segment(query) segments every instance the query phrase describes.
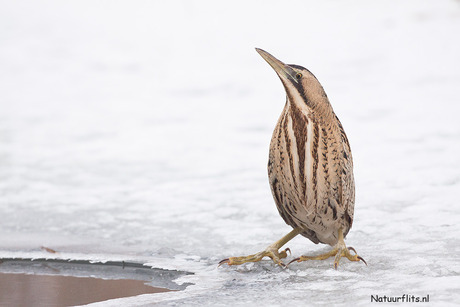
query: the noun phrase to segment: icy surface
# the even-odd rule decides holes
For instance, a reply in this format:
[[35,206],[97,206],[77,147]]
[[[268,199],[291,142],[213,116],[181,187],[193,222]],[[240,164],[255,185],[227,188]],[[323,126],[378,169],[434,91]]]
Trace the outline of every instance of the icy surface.
[[[179,279],[177,283],[195,283],[184,291],[147,295],[105,302],[100,305],[148,305],[153,303],[198,305],[263,304],[269,305],[348,304],[368,305],[371,296],[430,295],[430,303],[444,305],[460,301],[460,202],[460,59],[460,1],[255,1],[251,2],[183,1],[1,1],[0,24],[0,257],[45,257],[141,261],[159,268],[183,270],[196,273]],[[370,264],[342,262],[338,271],[332,270],[332,260],[297,264],[283,270],[269,261],[237,267],[216,267],[219,259],[258,252],[291,230],[278,215],[269,189],[266,168],[271,133],[285,101],[284,90],[276,75],[253,48],[262,47],[282,60],[309,68],[323,85],[349,137],[354,156],[357,198],[353,228],[346,239]],[[329,249],[299,237],[288,244],[295,256],[322,252]],[[41,245],[60,251],[55,256],[39,249]]]

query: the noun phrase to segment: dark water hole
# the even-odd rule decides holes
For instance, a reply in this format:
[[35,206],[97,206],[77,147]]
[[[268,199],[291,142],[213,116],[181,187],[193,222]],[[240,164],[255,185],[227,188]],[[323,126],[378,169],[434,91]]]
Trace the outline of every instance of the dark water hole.
[[190,273],[171,270],[166,270],[147,267],[137,263],[117,262],[93,263],[89,261],[78,261],[35,259],[0,259],[0,306],[64,306],[85,304],[117,298],[133,296],[143,294],[183,290],[188,285],[178,285],[172,281],[179,277]]

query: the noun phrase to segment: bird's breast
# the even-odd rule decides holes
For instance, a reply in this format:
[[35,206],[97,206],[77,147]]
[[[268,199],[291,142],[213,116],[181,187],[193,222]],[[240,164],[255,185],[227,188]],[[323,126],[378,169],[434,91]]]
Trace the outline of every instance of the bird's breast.
[[[294,105],[287,103],[274,130],[270,146],[269,162],[268,169],[271,188],[279,211],[284,220],[293,227],[301,226],[309,231],[307,235],[313,242],[317,241],[327,243],[334,240],[332,233],[339,227],[346,227],[343,222],[346,209],[343,203],[343,193],[344,159],[340,157],[343,153],[344,146],[340,135],[333,126],[322,125],[309,114]],[[345,228],[344,233],[349,231]]]

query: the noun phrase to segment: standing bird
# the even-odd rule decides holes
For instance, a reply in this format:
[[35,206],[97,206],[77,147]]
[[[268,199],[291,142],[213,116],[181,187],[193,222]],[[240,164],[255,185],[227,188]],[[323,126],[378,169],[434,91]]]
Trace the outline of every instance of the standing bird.
[[335,256],[334,266],[336,270],[341,257],[345,257],[351,261],[362,261],[367,264],[352,247],[346,247],[344,240],[352,225],[354,212],[355,190],[351,149],[345,132],[329,101],[324,89],[314,75],[306,68],[296,65],[286,65],[264,50],[256,48],[257,52],[262,56],[275,71],[281,80],[287,95],[286,103],[273,133],[270,145],[268,167],[268,173],[271,190],[279,212],[284,221],[293,228],[291,232],[259,253],[241,257],[232,257],[222,260],[219,264],[237,265],[249,262],[257,262],[266,256],[271,258],[276,264],[285,267],[281,259],[287,257],[287,249],[279,251],[282,246],[299,234],[309,239],[316,244],[323,243],[333,246],[332,251],[316,256],[302,256],[291,261],[322,260]]

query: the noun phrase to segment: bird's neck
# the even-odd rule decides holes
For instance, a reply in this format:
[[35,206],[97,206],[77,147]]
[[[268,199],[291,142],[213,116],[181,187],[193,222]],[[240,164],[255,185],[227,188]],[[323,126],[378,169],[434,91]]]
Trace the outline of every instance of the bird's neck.
[[309,118],[325,127],[335,123],[335,116],[331,105],[324,91],[322,93],[318,93],[306,92],[303,100],[297,99],[287,99],[289,105],[294,105],[298,109],[302,110],[303,113]]
[[331,123],[335,121],[333,121],[334,113],[332,107],[326,94],[323,88],[320,83],[316,81],[317,82],[311,82],[312,84],[306,89],[305,93],[305,97],[310,108],[313,116],[315,118],[319,121],[323,123]]

